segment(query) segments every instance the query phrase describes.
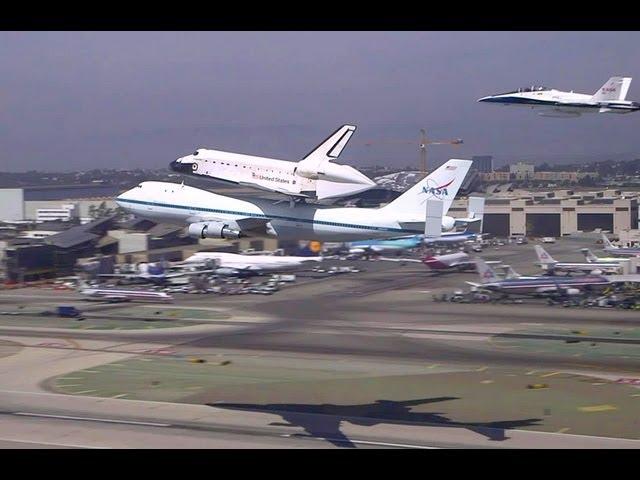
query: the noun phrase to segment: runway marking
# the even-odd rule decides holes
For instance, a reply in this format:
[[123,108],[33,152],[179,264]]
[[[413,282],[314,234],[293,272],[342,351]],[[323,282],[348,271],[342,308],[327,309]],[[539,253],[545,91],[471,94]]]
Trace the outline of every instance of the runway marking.
[[595,412],[608,411],[617,410],[617,406],[611,405],[606,404],[604,405],[598,405],[582,407],[579,407],[578,410],[584,412]]
[[486,371],[488,368],[488,366],[484,366],[484,367],[479,368],[474,371],[481,372]]
[[631,397],[640,397],[640,394],[631,394]]
[[483,380],[479,383],[486,384],[494,383],[494,381],[492,380]]
[[569,427],[566,427],[562,428],[556,432],[554,433],[564,433],[570,430],[570,428]]
[[548,374],[541,375],[541,378],[553,376],[563,373],[564,372],[555,371],[557,372],[546,373]]
[[21,416],[34,417],[53,418],[67,420],[90,421],[108,423],[126,424],[146,426],[167,427],[171,426],[171,424],[162,423],[146,422],[123,420],[86,417],[67,416],[63,415],[44,414],[25,412],[15,412],[12,414]]
[[439,364],[433,364],[428,367],[426,368],[432,369],[439,366]]
[[115,398],[113,399],[122,398],[129,395],[126,393],[122,393],[124,394],[118,394],[111,397],[109,398]]
[[525,375],[532,375],[536,373],[538,371],[536,370],[532,370],[530,371],[525,373]]
[[98,390],[83,390],[85,391],[76,392],[72,392],[73,395],[77,395],[89,393],[95,392]]
[[105,447],[82,445],[53,442],[39,441],[21,440],[5,438],[0,437],[0,441],[4,441],[18,443],[34,444],[56,446],[61,446],[77,448],[98,449],[107,449],[110,447]]
[[82,370],[82,372],[91,373],[101,373],[100,371],[94,370]]
[[83,384],[71,384],[65,385],[57,384],[58,387],[71,387],[80,386]]
[[[384,446],[398,447],[405,448],[428,449],[439,449],[442,447],[425,446],[421,445],[409,444],[401,444],[384,442],[380,442],[360,440],[356,440],[337,438],[311,437],[306,437],[314,440],[324,441],[328,441],[338,443],[343,443],[362,444]],[[286,438],[290,438],[294,436],[291,434],[282,434],[281,437]],[[305,436],[295,436],[298,438],[305,438]]]

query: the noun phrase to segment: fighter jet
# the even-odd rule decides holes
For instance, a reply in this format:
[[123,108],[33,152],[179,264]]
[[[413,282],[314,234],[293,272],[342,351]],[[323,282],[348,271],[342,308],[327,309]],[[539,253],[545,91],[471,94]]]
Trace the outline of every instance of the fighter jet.
[[200,148],[192,154],[177,159],[170,164],[170,168],[176,172],[237,184],[286,195],[295,200],[307,199],[318,200],[348,196],[368,190],[376,186],[375,182],[351,166],[333,163],[339,156],[356,129],[354,125],[343,125],[338,129],[300,161],[288,161],[271,158]]
[[478,102],[521,106],[539,110],[538,115],[549,117],[577,117],[585,113],[613,113],[620,114],[629,113],[640,110],[640,103],[625,100],[632,78],[628,77],[612,77],[593,95],[562,91],[552,88],[541,86],[530,86],[509,92],[487,96],[479,99]]

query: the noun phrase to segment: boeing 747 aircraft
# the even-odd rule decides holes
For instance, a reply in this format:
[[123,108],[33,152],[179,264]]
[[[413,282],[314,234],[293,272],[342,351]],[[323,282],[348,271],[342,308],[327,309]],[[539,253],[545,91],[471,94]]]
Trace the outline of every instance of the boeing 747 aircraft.
[[296,199],[308,199],[319,200],[356,194],[373,188],[377,184],[351,166],[333,163],[339,156],[356,129],[353,125],[343,125],[300,161],[296,162],[208,149],[198,149],[194,153],[175,160],[170,165],[171,169],[180,173],[199,176],[283,194]]
[[478,102],[506,105],[513,105],[527,107],[540,110],[538,114],[542,116],[553,117],[577,117],[585,113],[611,113],[622,114],[634,112],[640,109],[640,103],[625,100],[632,78],[628,77],[612,77],[593,95],[562,91],[542,86],[532,86],[505,93],[492,95],[480,98]]
[[[161,182],[144,182],[116,197],[116,203],[126,211],[155,222],[187,225],[190,236],[201,238],[275,237],[294,240],[353,241],[361,239],[385,238],[424,233],[427,216],[426,205],[427,198],[442,202],[442,212],[447,212],[461,185],[471,165],[472,161],[453,159],[448,161],[389,204],[379,208],[346,208],[309,204],[297,204],[293,207],[269,200],[262,199],[240,200],[180,184]],[[457,222],[453,217],[444,216],[441,223],[444,231],[453,229]]]

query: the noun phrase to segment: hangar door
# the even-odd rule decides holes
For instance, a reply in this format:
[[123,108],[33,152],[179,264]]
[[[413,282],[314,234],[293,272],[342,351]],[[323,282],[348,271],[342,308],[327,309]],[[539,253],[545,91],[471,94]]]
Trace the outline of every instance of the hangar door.
[[487,233],[492,234],[498,237],[509,237],[510,233],[510,214],[486,214],[485,212],[483,219],[483,233]]
[[577,215],[577,228],[582,231],[589,232],[599,228],[604,230],[613,231],[613,214],[597,213],[585,213]]
[[529,236],[546,236],[559,237],[561,232],[561,218],[560,214],[545,214],[534,213],[530,214],[526,214],[526,234]]

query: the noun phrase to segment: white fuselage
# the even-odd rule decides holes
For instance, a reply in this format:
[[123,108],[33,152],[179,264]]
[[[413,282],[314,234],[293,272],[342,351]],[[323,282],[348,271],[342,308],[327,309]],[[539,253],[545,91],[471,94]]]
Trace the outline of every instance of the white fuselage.
[[129,290],[109,289],[89,288],[80,289],[80,293],[89,297],[94,298],[110,300],[132,300],[155,301],[170,301],[174,298],[164,292],[156,292],[140,290]]
[[195,153],[178,159],[170,164],[173,171],[254,187],[259,189],[315,199],[334,198],[363,192],[376,186],[375,182],[350,166],[327,162],[322,166],[322,173],[307,171],[300,167],[300,162],[296,162],[209,149],[198,149]]
[[636,102],[622,100],[600,101],[594,100],[593,95],[562,91],[554,89],[545,89],[537,91],[518,91],[484,97],[478,100],[479,102],[511,106],[518,106],[541,110],[541,115],[547,116],[570,117],[577,117],[584,113],[628,113],[636,111],[640,108]]
[[198,252],[186,259],[184,263],[205,263],[209,261],[214,261],[219,267],[244,270],[269,271],[280,271],[299,268],[306,263],[322,261],[322,257],[307,257],[287,256],[265,255],[245,255],[223,252]]
[[[364,239],[395,237],[401,235],[419,234],[424,232],[424,219],[421,227],[418,222],[410,228],[402,226],[394,212],[371,208],[339,208],[317,205],[297,204],[293,207],[285,203],[262,199],[242,200],[220,195],[185,185],[161,182],[144,182],[139,185],[117,197],[116,201],[120,207],[140,217],[149,219],[156,222],[186,225],[196,222],[216,221],[227,222],[245,218],[268,219],[266,236],[296,240],[349,241]],[[444,217],[443,223],[451,223],[451,218]]]

